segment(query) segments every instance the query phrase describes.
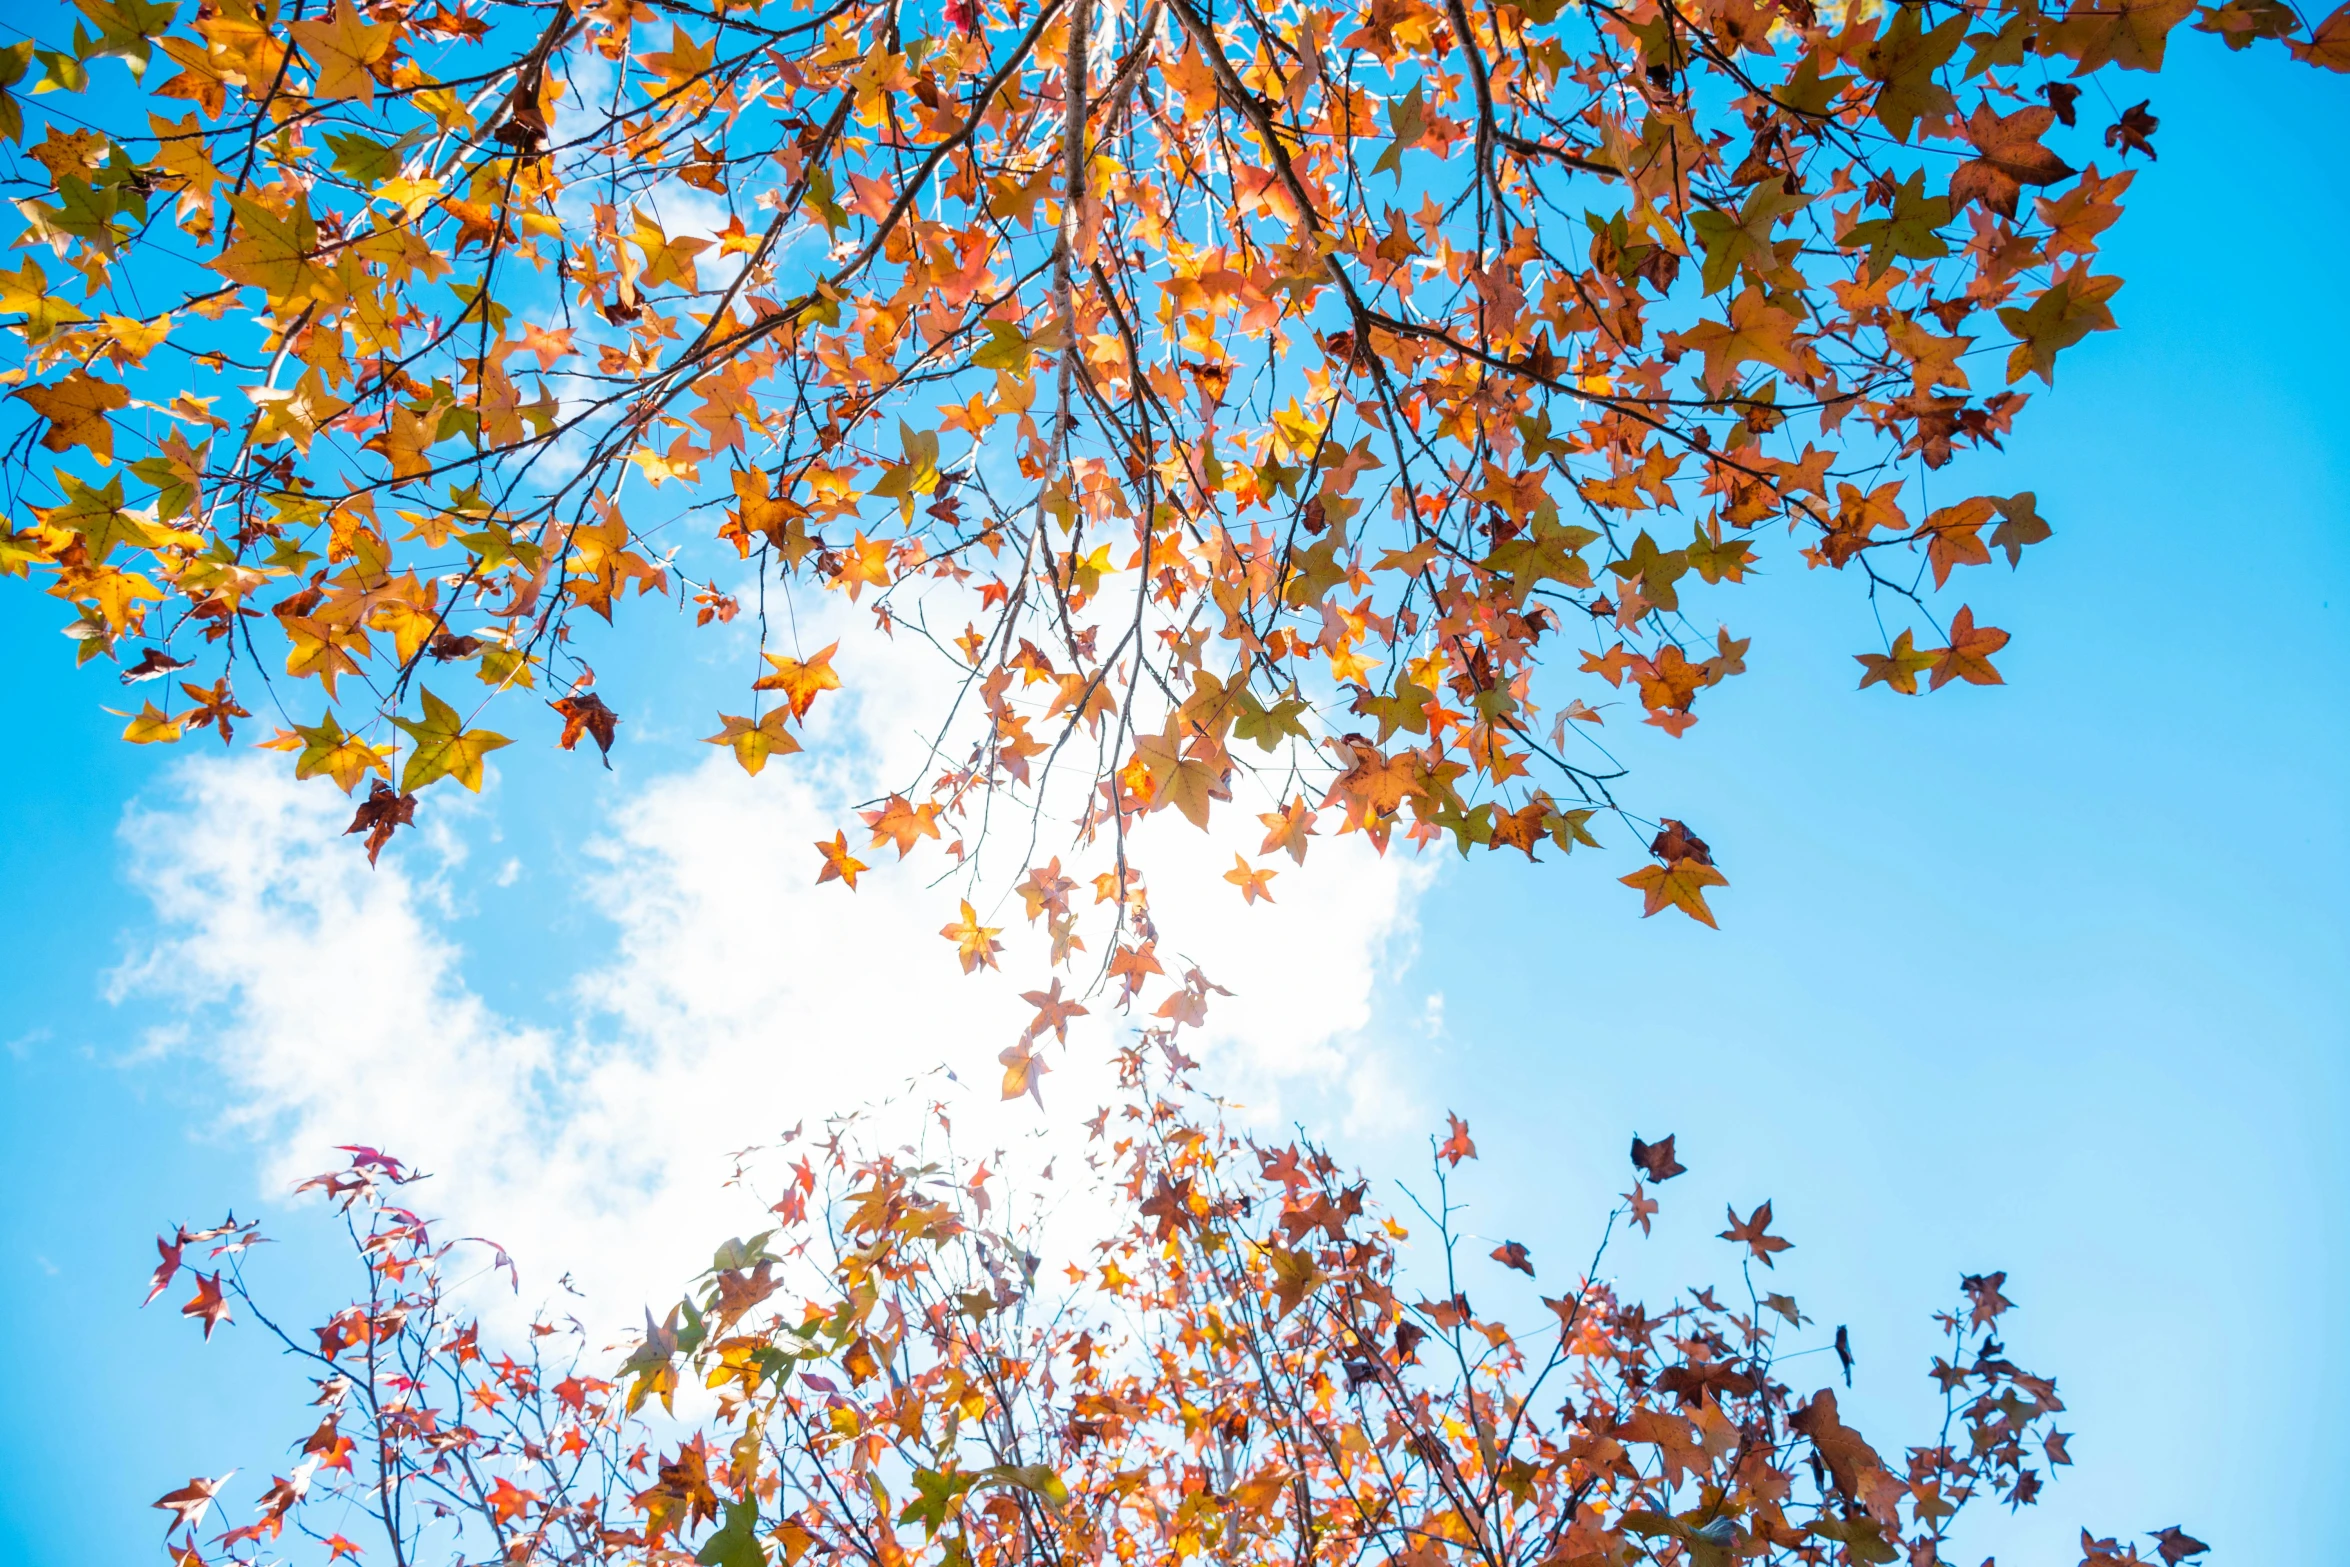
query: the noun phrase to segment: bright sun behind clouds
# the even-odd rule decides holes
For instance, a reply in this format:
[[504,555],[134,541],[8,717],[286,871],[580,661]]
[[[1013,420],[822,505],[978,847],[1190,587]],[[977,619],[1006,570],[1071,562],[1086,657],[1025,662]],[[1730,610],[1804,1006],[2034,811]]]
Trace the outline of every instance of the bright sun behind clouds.
[[[218,1069],[234,1118],[260,1142],[266,1184],[277,1188],[337,1161],[334,1145],[365,1141],[436,1173],[430,1202],[444,1220],[507,1246],[537,1289],[568,1272],[595,1319],[619,1323],[697,1269],[714,1240],[756,1221],[756,1207],[723,1186],[737,1152],[858,1105],[945,1095],[965,1148],[1005,1147],[1030,1171],[1084,1141],[1079,1120],[1110,1095],[1110,1050],[1132,1023],[1102,994],[1047,1056],[1046,1114],[998,1097],[993,1053],[1034,1011],[1017,993],[1045,969],[1016,932],[1003,969],[965,977],[938,931],[939,893],[911,876],[867,875],[857,892],[813,883],[810,844],[846,814],[819,784],[782,769],[755,781],[716,757],[615,799],[586,876],[537,895],[584,901],[610,923],[611,937],[538,1016],[510,1015],[469,986],[457,910],[471,866],[457,834],[446,830],[372,869],[339,835],[347,802],[262,761],[190,761],[124,827],[162,928],[156,944],[117,973],[113,992],[126,1009],[156,1011],[153,1046],[196,1053]],[[1330,1098],[1358,1125],[1409,1116],[1372,1009],[1412,939],[1415,903],[1433,873],[1427,862],[1346,842],[1317,846],[1315,874],[1275,882],[1276,902],[1242,906],[1218,873],[1232,847],[1167,833],[1153,905],[1179,951],[1228,989],[1195,1039],[1253,1115],[1275,1118],[1289,1089]]]

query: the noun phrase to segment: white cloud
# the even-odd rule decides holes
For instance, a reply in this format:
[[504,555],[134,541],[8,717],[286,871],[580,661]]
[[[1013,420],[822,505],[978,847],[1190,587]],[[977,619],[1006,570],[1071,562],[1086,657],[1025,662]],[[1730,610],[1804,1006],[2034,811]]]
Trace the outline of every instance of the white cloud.
[[[496,1237],[524,1263],[526,1300],[568,1270],[595,1302],[591,1320],[617,1326],[647,1298],[667,1299],[724,1236],[756,1227],[756,1206],[722,1188],[734,1151],[902,1090],[909,1078],[946,1066],[962,1081],[955,1133],[967,1152],[1024,1140],[1034,1163],[1083,1137],[1074,1124],[1110,1095],[1109,1054],[1125,1020],[1098,996],[1044,1083],[1048,1109],[997,1103],[995,1057],[1030,1015],[1016,994],[1043,975],[1042,955],[1013,944],[1001,975],[962,976],[938,933],[954,894],[912,873],[870,875],[858,892],[813,884],[811,844],[848,815],[840,792],[852,765],[907,761],[911,715],[843,701],[830,744],[748,779],[724,756],[617,797],[584,880],[534,870],[527,897],[584,900],[613,924],[611,949],[581,955],[572,1017],[509,1017],[469,988],[451,923],[464,847],[455,831],[400,844],[374,872],[340,831],[349,803],[318,783],[295,784],[273,760],[189,762],[123,829],[161,927],[145,954],[118,975],[117,994],[152,1010],[155,1048],[201,1051],[217,1064],[231,1121],[254,1139],[270,1189],[334,1163],[333,1144],[370,1142],[436,1172],[427,1205],[463,1230]],[[1220,874],[1257,836],[1237,825],[1210,838],[1151,822],[1149,855],[1164,951],[1197,961],[1230,990],[1191,1049],[1262,1116],[1280,1115],[1284,1095],[1314,1097],[1362,1125],[1408,1115],[1373,1009],[1410,948],[1414,902],[1431,873],[1407,855],[1376,859],[1358,839],[1316,845],[1310,866],[1274,882],[1275,904],[1245,906]]]

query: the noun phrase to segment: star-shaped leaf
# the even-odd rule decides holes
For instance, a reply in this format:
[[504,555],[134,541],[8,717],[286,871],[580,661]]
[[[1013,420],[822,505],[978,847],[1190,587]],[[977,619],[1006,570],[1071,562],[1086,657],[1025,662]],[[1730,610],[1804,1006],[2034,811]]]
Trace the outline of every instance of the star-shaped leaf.
[[479,792],[482,782],[482,760],[488,752],[512,744],[507,737],[483,730],[465,731],[461,714],[427,689],[422,691],[423,716],[419,721],[394,717],[393,722],[414,739],[415,745],[398,784],[401,793],[410,793],[441,778],[452,777],[472,791]]
[[368,24],[354,9],[350,0],[338,0],[325,18],[291,24],[289,31],[295,43],[310,57],[317,69],[311,96],[323,99],[355,98],[364,103],[373,104],[375,84],[371,71],[390,50],[399,29],[395,23]]

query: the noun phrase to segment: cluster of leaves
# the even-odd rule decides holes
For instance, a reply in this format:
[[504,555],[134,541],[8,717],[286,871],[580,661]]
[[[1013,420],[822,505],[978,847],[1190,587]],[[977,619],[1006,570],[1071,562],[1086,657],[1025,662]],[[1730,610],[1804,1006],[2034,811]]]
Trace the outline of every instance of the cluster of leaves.
[[[929,763],[872,801],[869,844],[976,858],[998,811],[1073,816],[1077,841],[1115,854],[1100,958],[1128,989],[1158,970],[1127,829],[1167,807],[1204,826],[1244,776],[1263,797],[1264,855],[1303,857],[1317,828],[1493,849],[1592,844],[1622,771],[1600,734],[1616,703],[1679,736],[1704,693],[1743,669],[1749,640],[1698,620],[1701,592],[1753,581],[1782,529],[1790,562],[1854,573],[1885,632],[1862,685],[1996,684],[2006,632],[1929,602],[1951,577],[2048,537],[2033,499],[1928,484],[1963,449],[1996,444],[2064,351],[2115,323],[2096,253],[2159,123],[2141,102],[2103,131],[2083,117],[2119,74],[2157,71],[2181,26],[2350,69],[2350,7],[2313,24],[2280,0],[1842,0],[1364,0],[1362,6],[1093,0],[664,0],[79,0],[64,36],[0,50],[15,262],[0,274],[16,416],[0,567],[62,601],[78,651],[164,693],[129,717],[126,739],[164,743],[270,710],[298,775],[371,790],[353,825],[374,855],[440,780],[480,788],[493,701],[549,704],[558,745],[616,736],[574,632],[649,596],[759,636],[748,704],[714,735],[753,773],[790,751],[835,669],[770,629],[769,602],[826,593],[937,649],[943,717]],[[1702,920],[1723,873],[1670,828],[1633,886]],[[1025,897],[1064,964],[1083,948],[1063,895]],[[844,829],[816,869],[853,887],[864,866]],[[1244,859],[1233,880],[1253,902],[1270,882]]]
[[[333,1552],[540,1564],[622,1561],[752,1567],[817,1560],[897,1567],[1182,1563],[1498,1567],[1942,1562],[1954,1522],[1974,1502],[2034,1503],[2049,1469],[2069,1462],[2054,1382],[2016,1365],[2001,1340],[2004,1274],[1967,1277],[1932,1369],[1945,1412],[1926,1442],[1889,1457],[1842,1418],[1835,1388],[1792,1385],[1808,1315],[1755,1276],[1787,1248],[1766,1202],[1724,1234],[1743,1251],[1738,1289],[1689,1289],[1660,1310],[1627,1298],[1600,1274],[1609,1241],[1548,1306],[1541,1329],[1513,1329],[1469,1299],[1537,1266],[1525,1245],[1505,1241],[1480,1277],[1448,1187],[1475,1145],[1457,1117],[1435,1154],[1428,1256],[1407,1267],[1407,1230],[1317,1148],[1242,1141],[1181,1085],[1145,1092],[1140,1053],[1127,1057],[1133,1099],[1090,1123],[1107,1224],[1062,1281],[1041,1266],[1034,1231],[996,1211],[987,1168],[924,1152],[862,1153],[840,1127],[793,1162],[764,1233],[725,1244],[690,1295],[594,1375],[571,1332],[539,1322],[522,1350],[496,1354],[452,1301],[466,1248],[434,1243],[400,1191],[409,1174],[373,1149],[314,1182],[341,1206],[365,1273],[364,1292],[309,1336],[261,1315],[235,1251],[184,1309],[211,1326],[245,1312],[317,1371],[324,1416],[250,1522],[199,1538],[222,1480],[199,1478],[166,1496],[180,1567],[311,1537]],[[1678,1163],[1669,1139],[1633,1145],[1636,1177],[1604,1232],[1647,1231]],[[2136,1549],[2084,1535],[2088,1563],[2146,1563]],[[2168,1567],[2205,1548],[2173,1528],[2153,1548]],[[196,1235],[167,1239],[159,1291]],[[1854,1361],[1841,1328],[1832,1346],[1849,1385]],[[1442,1279],[1438,1292],[1407,1286],[1414,1269]]]

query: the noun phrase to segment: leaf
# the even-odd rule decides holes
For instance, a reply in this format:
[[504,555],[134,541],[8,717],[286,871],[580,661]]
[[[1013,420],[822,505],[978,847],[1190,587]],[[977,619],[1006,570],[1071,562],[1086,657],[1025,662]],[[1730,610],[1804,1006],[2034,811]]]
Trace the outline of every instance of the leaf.
[[1041,1077],[1051,1069],[1036,1051],[1030,1040],[1024,1039],[999,1053],[998,1060],[1005,1067],[1001,1097],[1006,1102],[1029,1094],[1041,1108]]
[[1976,627],[1970,607],[1962,606],[1951,621],[1949,646],[1940,650],[1932,671],[1930,686],[1937,690],[1954,678],[1976,685],[1997,685],[2005,682],[1990,662],[1990,656],[2006,646],[2010,638],[2006,631],[1993,627]]
[[121,474],[111,475],[104,489],[93,489],[71,473],[60,471],[55,477],[65,500],[59,506],[33,509],[43,525],[80,534],[85,553],[92,562],[104,562],[118,546],[144,547],[163,542],[171,535],[152,520],[127,507],[125,489]]
[[1319,1267],[1310,1251],[1287,1250],[1275,1247],[1268,1251],[1277,1317],[1285,1317],[1331,1278]]
[[333,153],[333,168],[363,187],[372,188],[382,185],[399,171],[406,151],[404,142],[385,143],[354,132],[329,132],[324,139]]
[[370,71],[387,56],[399,29],[395,23],[368,24],[359,16],[349,0],[337,0],[325,18],[292,23],[288,30],[293,40],[314,62],[317,72],[311,95],[319,99],[355,99],[367,104],[374,103],[374,81]]
[[203,1336],[207,1341],[216,1327],[234,1321],[224,1298],[218,1272],[208,1276],[190,1269],[190,1273],[196,1284],[196,1292],[181,1308],[181,1316],[199,1319],[203,1325]]
[[78,367],[56,383],[18,388],[12,395],[26,403],[50,423],[40,442],[50,451],[65,452],[81,446],[101,460],[111,460],[114,449],[114,426],[108,414],[127,406],[131,396],[124,386],[99,380]]
[[1501,1263],[1506,1267],[1522,1272],[1530,1278],[1536,1276],[1528,1250],[1523,1244],[1515,1241],[1506,1241],[1491,1253],[1492,1259]]
[[1744,1220],[1740,1220],[1732,1208],[1728,1214],[1730,1228],[1722,1233],[1720,1238],[1748,1245],[1751,1257],[1774,1267],[1773,1254],[1792,1248],[1792,1243],[1766,1233],[1772,1220],[1772,1204],[1765,1200]]
[[576,692],[549,704],[565,721],[557,743],[560,748],[571,751],[583,734],[593,738],[608,766],[608,756],[620,718],[595,692]]
[[1477,1157],[1477,1151],[1466,1122],[1456,1115],[1447,1112],[1448,1132],[1436,1151],[1448,1165],[1456,1167],[1465,1160]]
[[902,795],[892,794],[881,809],[859,813],[871,832],[871,845],[894,844],[902,861],[923,835],[936,840],[940,835],[936,822],[938,811],[937,805],[926,803],[917,809]]
[[1864,674],[1859,690],[1881,682],[1904,695],[1918,695],[1917,675],[1933,667],[1939,659],[1938,652],[1917,650],[1914,646],[1912,630],[1905,628],[1896,637],[1888,653],[1884,655],[1858,654],[1853,657],[1864,665]]
[[1644,897],[1643,918],[1650,917],[1670,905],[1711,928],[1718,928],[1703,895],[1707,887],[1727,885],[1727,878],[1716,868],[1694,857],[1664,865],[1649,865],[1618,879],[1621,883],[1641,891]]
[[2350,72],[2350,3],[2338,8],[2313,28],[2309,42],[2289,40],[2286,46],[2294,59],[2338,72]]
[[2115,123],[2107,128],[2104,139],[2106,145],[2120,153],[2125,162],[2131,151],[2143,152],[2151,161],[2157,157],[2151,138],[2159,128],[2159,119],[2150,113],[2150,100],[2143,100],[2137,104],[2125,109]]
[[984,321],[989,341],[974,352],[971,361],[974,366],[1018,375],[1027,372],[1032,356],[1030,342],[1017,323],[998,319]]
[[836,831],[830,842],[819,840],[815,846],[825,862],[817,877],[818,884],[837,879],[842,880],[852,891],[856,888],[858,874],[869,868],[865,863],[854,858],[849,852],[844,833]]
[[1901,1554],[1894,1543],[1886,1538],[1885,1530],[1876,1520],[1863,1516],[1840,1518],[1825,1516],[1813,1520],[1809,1527],[1810,1534],[1838,1543],[1849,1560],[1875,1567],[1896,1562]]
[[956,945],[958,958],[965,974],[975,973],[981,966],[996,968],[996,954],[1002,950],[1001,943],[993,939],[1000,934],[1000,928],[981,926],[970,902],[966,900],[961,903],[961,919],[942,928],[941,935]]
[[1769,301],[1762,291],[1750,286],[1734,299],[1724,321],[1704,320],[1672,337],[1680,347],[1698,350],[1704,358],[1703,383],[1709,395],[1722,396],[1738,383],[1743,365],[1758,362],[1790,374],[1804,373],[1810,361],[1795,337],[1798,318]]
[[[14,270],[0,269],[0,311],[23,312],[22,320],[5,324],[31,344],[38,345],[64,325],[87,319],[83,311],[62,298],[36,260],[27,257]],[[8,52],[0,48],[0,59]]]
[[2056,121],[2055,109],[2044,106],[2029,107],[2001,116],[1986,103],[1978,106],[1966,124],[1966,134],[1978,151],[1977,157],[1961,165],[1951,176],[1948,199],[1955,212],[1978,200],[1992,211],[2013,219],[2023,185],[2046,186],[2070,177],[2076,171],[2038,141]]
[[1897,6],[1892,19],[1877,41],[1867,47],[1860,62],[1864,74],[1881,85],[1875,99],[1875,117],[1898,141],[1907,142],[1920,119],[1943,113],[1955,104],[1951,94],[1936,78],[1941,67],[1951,60],[1970,23],[1965,15],[1954,15],[1929,31],[1922,28],[1923,6]]
[[2111,64],[2127,70],[2160,71],[2169,33],[2195,10],[2194,0],[2097,0],[2071,5],[2062,21],[2048,31],[2043,51],[2071,56],[2076,61],[2071,75],[2076,79]]
[[364,843],[371,868],[376,864],[379,853],[400,826],[412,825],[416,800],[413,793],[396,790],[386,782],[379,780],[373,784],[369,797],[360,805],[344,835],[367,834]]
[[789,706],[774,708],[757,720],[720,713],[723,728],[719,734],[706,738],[706,743],[730,746],[744,771],[756,777],[771,756],[795,754],[803,748],[788,732]]
[[1725,289],[1743,270],[1752,282],[1766,287],[1778,281],[1784,268],[1775,251],[1773,237],[1776,227],[1802,210],[1814,197],[1799,189],[1790,193],[1781,181],[1767,179],[1752,190],[1736,214],[1703,210],[1691,216],[1691,226],[1706,254],[1702,275],[1704,293],[1713,294]]
[[1247,904],[1261,900],[1268,902],[1274,901],[1268,884],[1279,872],[1269,868],[1251,868],[1244,857],[1236,854],[1234,868],[1224,873],[1223,879],[1240,889]]
[[1371,172],[1392,172],[1400,183],[1402,170],[1401,155],[1417,145],[1425,135],[1426,113],[1421,86],[1416,83],[1404,97],[1389,101],[1386,110],[1391,140],[1374,163]]
[[193,1477],[183,1486],[166,1494],[151,1504],[155,1508],[171,1511],[175,1517],[166,1530],[185,1528],[192,1533],[200,1527],[220,1489],[236,1471],[232,1470],[217,1478]]
[[169,743],[178,741],[182,736],[181,722],[168,717],[150,701],[144,704],[140,713],[133,717],[123,733],[122,739],[134,744]]
[[2083,265],[2064,272],[2027,307],[2002,307],[1998,317],[2018,341],[2010,356],[2007,374],[2010,385],[2033,373],[2052,386],[2055,357],[2064,349],[2075,345],[2093,331],[2114,330],[2116,323],[2106,302],[2123,286],[2121,278],[2090,276]]
[[693,1559],[701,1567],[766,1567],[766,1556],[759,1542],[757,1532],[759,1518],[757,1502],[729,1500],[725,1504],[726,1519],[723,1527],[711,1533]]
[[262,289],[274,305],[294,310],[311,301],[327,307],[341,302],[347,292],[336,270],[322,263],[318,250],[315,219],[307,206],[298,204],[284,217],[248,198],[232,195],[227,198],[242,237],[220,254],[213,267],[234,283]]
[[1654,1143],[1645,1142],[1636,1135],[1632,1140],[1630,1158],[1644,1180],[1653,1183],[1661,1183],[1687,1171],[1675,1156],[1675,1135],[1669,1134]]
[[784,693],[793,719],[804,719],[820,692],[841,689],[841,681],[829,662],[840,644],[836,641],[805,660],[771,654],[760,655],[771,665],[771,672],[753,683],[755,691],[779,691]]
[[325,774],[348,795],[364,775],[371,770],[390,780],[388,754],[356,736],[346,734],[330,711],[313,727],[298,726],[263,744],[270,749],[298,751],[295,778],[302,780]]
[[1066,1505],[1070,1498],[1069,1489],[1059,1473],[1049,1465],[1038,1463],[1019,1465],[1001,1465],[979,1472],[978,1483],[984,1485],[1007,1485],[1025,1491],[1057,1507]]
[[391,721],[410,736],[415,745],[399,780],[400,793],[409,794],[443,777],[452,777],[471,791],[478,793],[483,783],[482,759],[490,752],[512,743],[507,737],[483,730],[465,730],[459,713],[426,688],[421,688],[423,716],[415,721],[396,717]]
[[1669,865],[1688,858],[1709,866],[1714,863],[1708,844],[1688,829],[1685,824],[1673,818],[1663,818],[1660,822],[1660,831],[1651,841],[1650,852]]

